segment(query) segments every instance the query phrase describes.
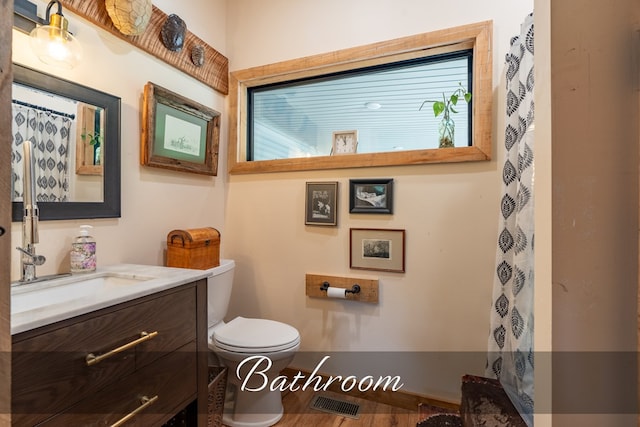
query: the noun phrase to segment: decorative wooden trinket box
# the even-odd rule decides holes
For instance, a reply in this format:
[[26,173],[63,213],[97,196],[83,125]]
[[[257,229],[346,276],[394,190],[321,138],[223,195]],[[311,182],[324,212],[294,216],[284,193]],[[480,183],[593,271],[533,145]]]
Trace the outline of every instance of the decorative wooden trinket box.
[[166,265],[169,267],[175,267],[197,269],[209,269],[220,265],[220,235],[219,231],[211,227],[181,230],[172,230],[167,236],[167,256]]

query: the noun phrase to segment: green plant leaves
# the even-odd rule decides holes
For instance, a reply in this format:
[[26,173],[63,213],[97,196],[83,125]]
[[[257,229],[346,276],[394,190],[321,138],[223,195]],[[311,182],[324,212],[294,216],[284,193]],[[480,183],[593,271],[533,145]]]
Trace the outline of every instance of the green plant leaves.
[[102,137],[99,132],[93,133],[95,134],[89,133],[82,132],[81,137],[85,142],[88,138],[90,140],[88,141],[90,145],[94,145],[98,143],[102,143]]
[[445,108],[445,103],[440,101],[436,101],[434,102],[433,103],[433,109],[435,117],[437,117],[444,112]]
[[445,112],[445,117],[448,117],[449,112],[458,113],[458,111],[452,107],[456,106],[459,99],[460,95],[462,95],[467,103],[471,101],[472,94],[463,87],[461,83],[458,83],[460,87],[453,92],[447,100],[444,92],[442,97],[443,101],[439,101],[427,100],[423,101],[419,109],[420,111],[426,103],[432,102],[433,111],[436,118],[441,114]]

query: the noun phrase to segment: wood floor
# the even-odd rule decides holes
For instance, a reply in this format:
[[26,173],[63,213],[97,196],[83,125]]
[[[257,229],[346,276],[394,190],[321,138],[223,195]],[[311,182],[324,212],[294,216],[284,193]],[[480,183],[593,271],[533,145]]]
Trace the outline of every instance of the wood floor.
[[294,393],[288,393],[283,396],[284,416],[276,425],[276,427],[397,427],[415,427],[419,419],[418,410],[412,411],[404,409],[327,391],[320,393],[325,396],[356,403],[360,405],[359,418],[355,419],[349,417],[322,412],[309,407],[315,392],[310,389],[305,391],[298,391]]

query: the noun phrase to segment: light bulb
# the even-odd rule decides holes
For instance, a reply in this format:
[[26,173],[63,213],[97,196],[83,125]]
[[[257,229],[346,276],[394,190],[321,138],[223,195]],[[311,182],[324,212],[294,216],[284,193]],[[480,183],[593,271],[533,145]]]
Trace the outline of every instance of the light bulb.
[[56,14],[52,14],[48,25],[40,26],[36,27],[30,34],[30,43],[34,51],[40,60],[46,64],[68,68],[72,68],[80,62],[82,55],[82,47],[75,37],[67,31],[68,22],[62,15]]

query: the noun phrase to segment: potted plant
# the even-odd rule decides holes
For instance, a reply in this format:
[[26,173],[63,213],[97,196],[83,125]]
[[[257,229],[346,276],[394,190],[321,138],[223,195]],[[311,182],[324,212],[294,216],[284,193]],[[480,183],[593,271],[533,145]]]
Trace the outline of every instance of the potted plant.
[[442,95],[442,101],[426,100],[420,106],[419,111],[423,108],[425,104],[430,102],[433,103],[433,110],[435,117],[444,114],[439,126],[439,148],[445,148],[454,147],[454,141],[455,123],[451,117],[451,113],[457,113],[454,107],[456,106],[461,95],[468,104],[471,100],[472,94],[463,87],[461,83],[459,83],[459,87],[447,98],[445,94]]
[[81,138],[92,146],[97,144],[101,145],[102,137],[100,133],[99,132],[91,133],[87,133],[86,131],[81,134]]
[[103,136],[97,131],[93,133],[86,132],[86,129],[81,135],[82,140],[87,143],[93,148],[92,164],[97,166],[101,164],[101,156],[102,144]]

